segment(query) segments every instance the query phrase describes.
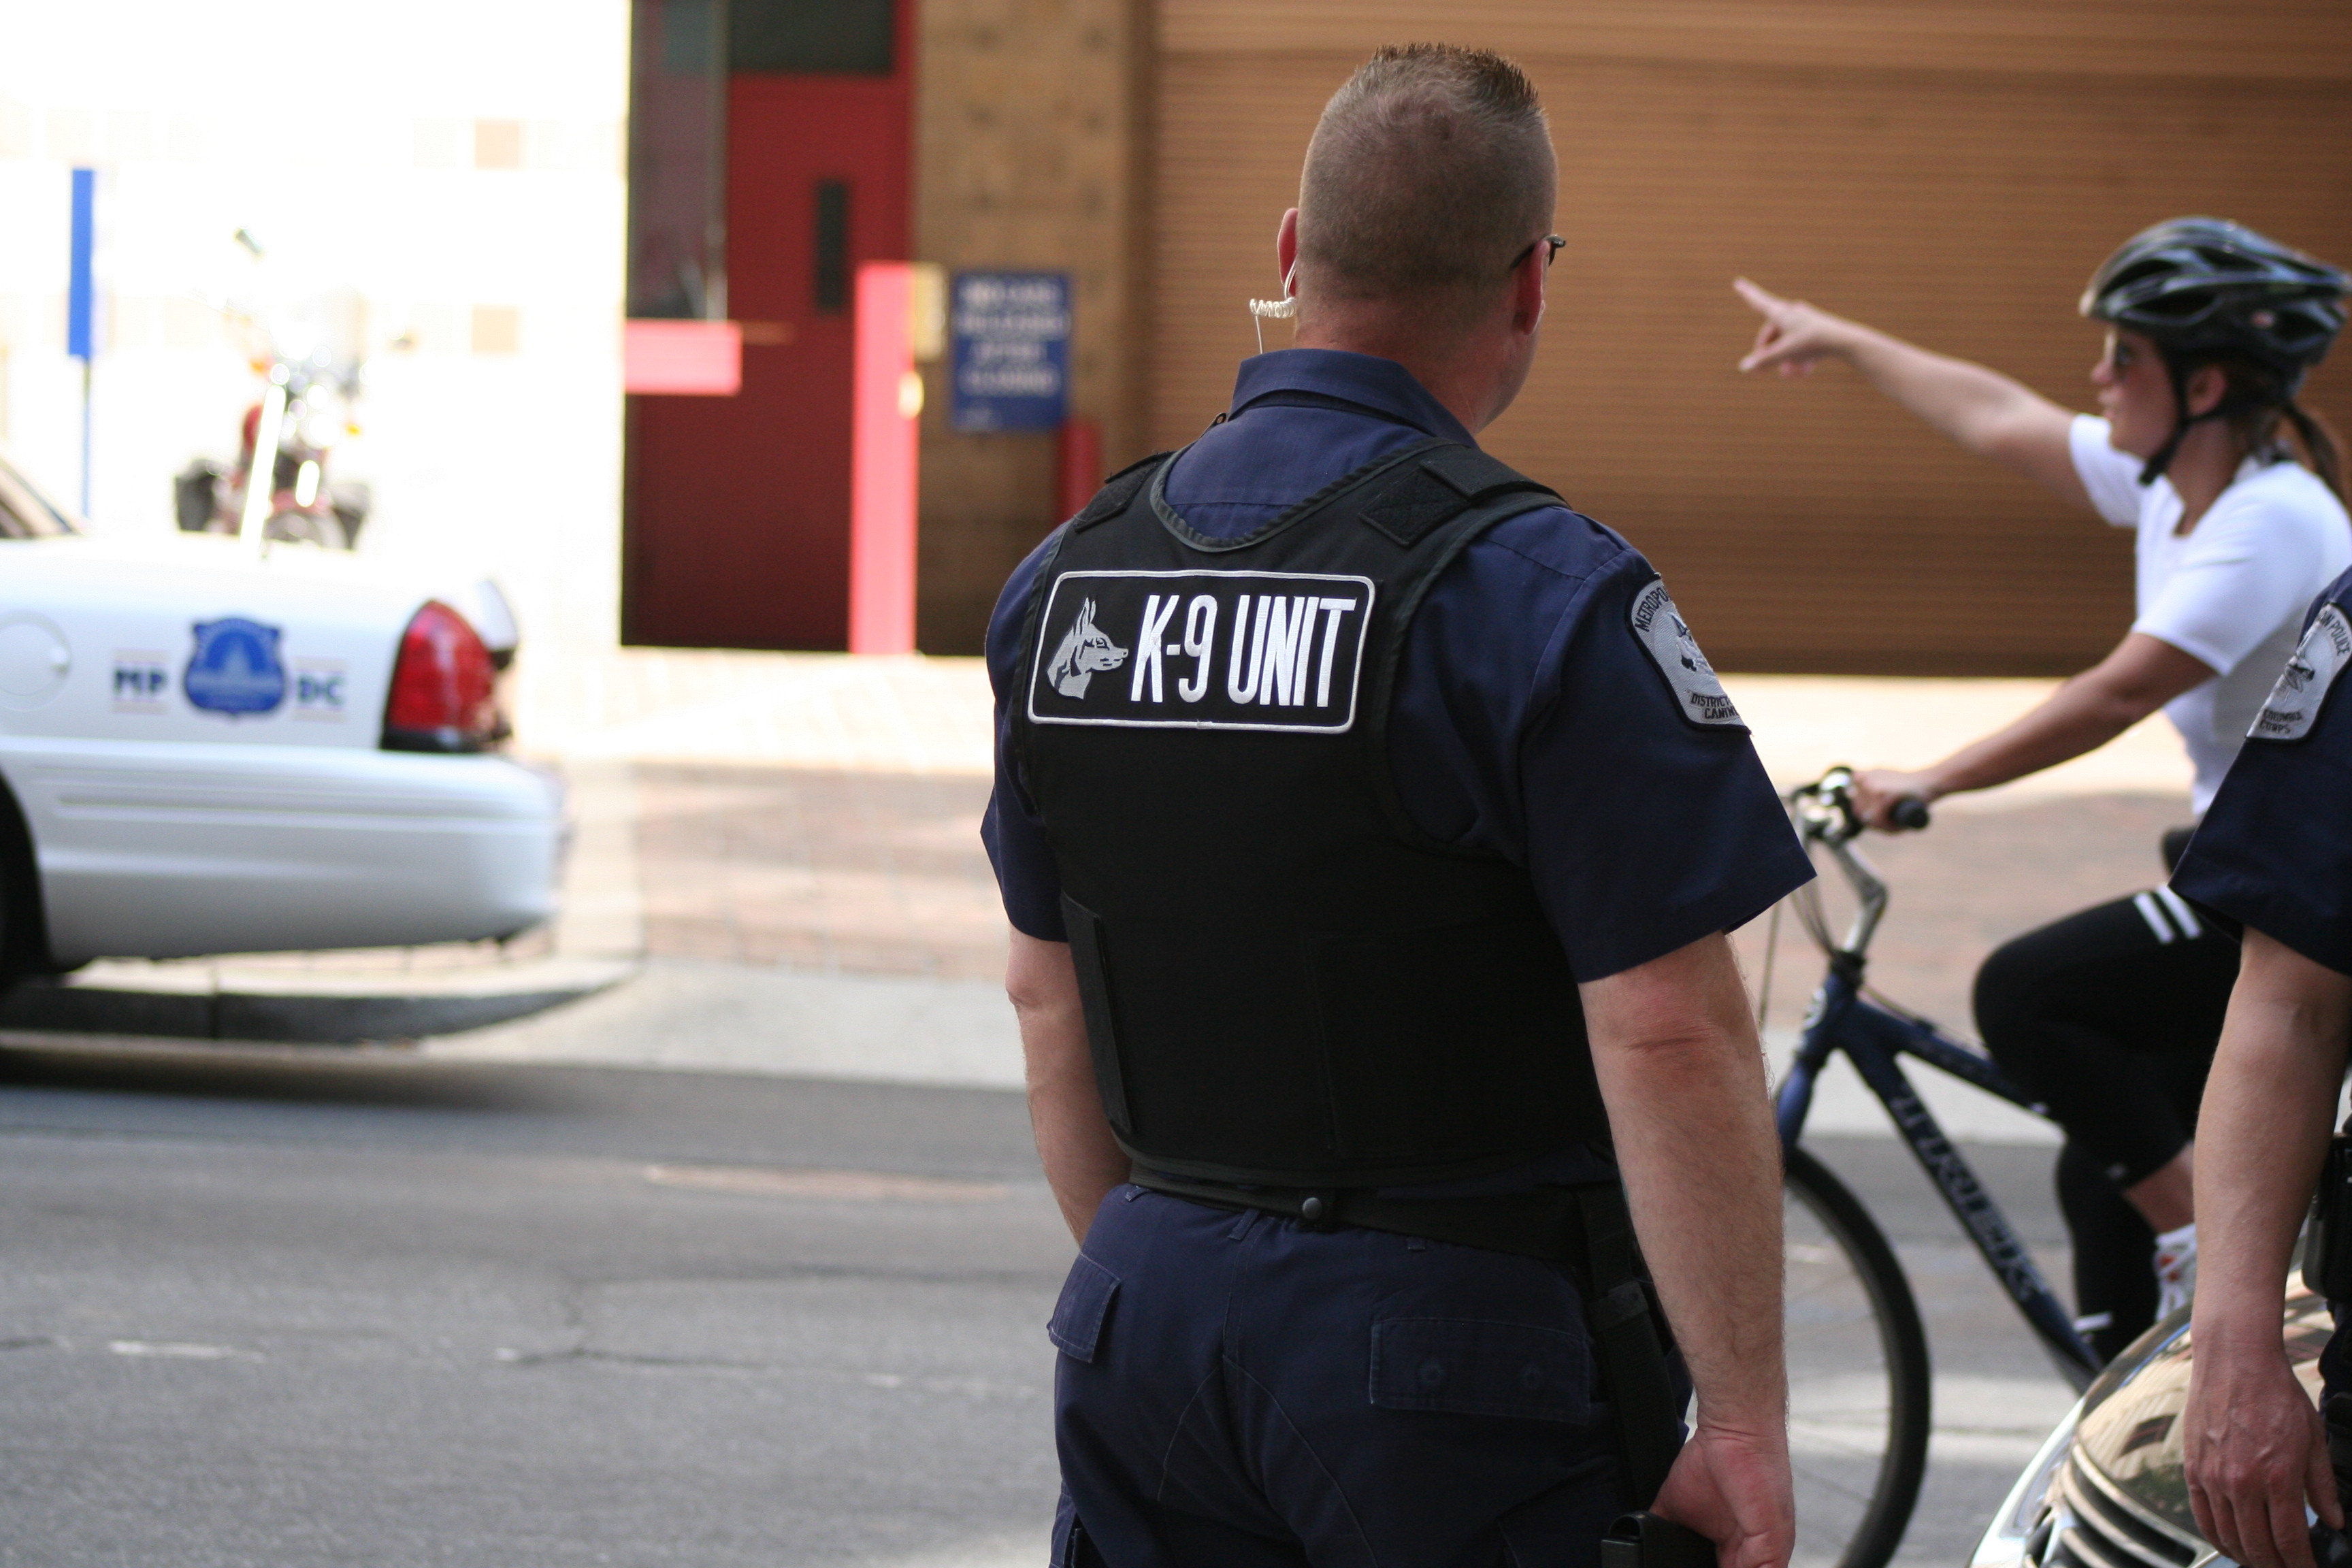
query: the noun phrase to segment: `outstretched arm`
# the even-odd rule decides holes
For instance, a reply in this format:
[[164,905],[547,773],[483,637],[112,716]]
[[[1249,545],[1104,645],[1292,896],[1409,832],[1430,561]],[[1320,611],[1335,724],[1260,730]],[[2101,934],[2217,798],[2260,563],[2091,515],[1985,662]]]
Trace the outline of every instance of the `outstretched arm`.
[[1113,1187],[1128,1179],[1131,1164],[1116,1143],[1097,1091],[1071,951],[1068,944],[1032,937],[1013,930],[1006,984],[1022,1035],[1033,1131],[1046,1178],[1073,1237],[1082,1244],[1097,1206]]
[[1785,1568],[1793,1548],[1793,1509],[1786,1425],[1780,1157],[1753,1016],[1727,941],[1718,934],[1581,989],[1589,1037],[1638,1237],[1697,1392],[1695,1427],[1654,1504],[1657,1511],[1715,1540],[1721,1568]]
[[2289,1366],[2282,1338],[2283,1281],[2325,1150],[2352,1026],[2352,979],[2323,966],[2251,928],[2200,1111],[2195,1179],[2200,1261],[2192,1322],[2196,1349],[2182,1431],[2191,1508],[2205,1537],[2247,1568],[2312,1568],[2304,1510],[2305,1501],[2331,1524],[2343,1523],[2318,1413]]
[[2035,479],[2075,505],[2090,509],[2090,497],[2074,465],[2068,444],[2073,414],[2014,380],[1974,363],[1937,354],[1803,302],[1779,298],[1744,278],[1733,287],[1765,319],[1750,353],[1739,363],[1742,372],[1776,369],[1785,377],[1802,376],[1824,357],[1850,361],[1879,391],[1967,449]]

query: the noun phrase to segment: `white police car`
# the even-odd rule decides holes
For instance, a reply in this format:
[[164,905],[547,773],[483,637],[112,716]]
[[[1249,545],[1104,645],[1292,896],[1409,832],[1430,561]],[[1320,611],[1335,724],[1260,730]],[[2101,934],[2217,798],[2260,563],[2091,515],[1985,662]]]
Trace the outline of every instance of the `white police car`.
[[[1970,1559],[1975,1568],[2232,1568],[2202,1536],[2190,1508],[2179,1419],[2185,1406],[2194,1350],[2185,1307],[2157,1324],[2110,1363],[2025,1469]],[[2318,1359],[2334,1329],[2326,1305],[2297,1279],[2292,1282],[2284,1302],[2284,1342],[2290,1364],[2315,1399],[2320,1384]]]
[[[187,534],[132,542],[91,538],[0,453],[0,976],[68,968],[93,959],[411,944],[512,935],[551,916],[562,842],[561,786],[492,752],[502,736],[492,651],[464,613],[354,556],[274,544],[266,555],[229,536]],[[475,618],[503,620],[493,589]]]

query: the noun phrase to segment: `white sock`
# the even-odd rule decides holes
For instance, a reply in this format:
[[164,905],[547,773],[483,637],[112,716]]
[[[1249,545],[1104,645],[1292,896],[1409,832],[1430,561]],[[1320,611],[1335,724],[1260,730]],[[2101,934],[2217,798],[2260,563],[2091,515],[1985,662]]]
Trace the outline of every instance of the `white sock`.
[[2157,1312],[2161,1318],[2189,1303],[2193,1298],[2196,1272],[2196,1225],[2192,1223],[2157,1236],[2154,1267],[2160,1291]]

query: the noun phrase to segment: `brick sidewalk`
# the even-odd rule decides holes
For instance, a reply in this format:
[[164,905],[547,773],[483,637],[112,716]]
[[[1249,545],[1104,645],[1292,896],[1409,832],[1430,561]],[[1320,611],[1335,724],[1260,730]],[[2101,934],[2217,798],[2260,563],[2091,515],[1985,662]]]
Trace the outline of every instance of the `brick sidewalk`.
[[955,979],[1001,979],[1006,954],[1005,925],[978,832],[989,782],[970,776],[641,763],[634,766],[638,803],[637,849],[646,950],[650,955]]
[[[591,768],[615,781],[603,874],[629,883],[643,920],[622,922],[647,955],[841,973],[992,981],[1003,973],[1003,920],[977,832],[988,793],[989,690],[978,660],[629,650],[543,669],[524,700],[525,740],[584,778]],[[2177,742],[2156,720],[2093,755],[1994,795],[1948,803],[1930,833],[1869,844],[1895,894],[1874,978],[1887,994],[1958,1028],[1969,1029],[1968,984],[1979,961],[2001,940],[2049,919],[2157,881],[2156,836],[2186,818],[2186,769]],[[1836,762],[1921,763],[2027,709],[2055,684],[2032,680],[1944,681],[1737,676],[1727,679],[1775,777],[1790,784]],[[1792,922],[1784,926],[1773,1022],[1793,1025],[1819,967]],[[1760,971],[1762,924],[1741,934],[1752,973]]]
[[[2082,908],[2154,886],[2164,877],[2157,844],[2163,830],[2189,822],[2186,797],[2126,795],[2064,797],[1994,809],[1942,811],[1926,833],[1893,837],[1872,836],[1863,848],[1890,887],[1889,913],[1874,944],[1870,983],[1894,1000],[1965,1035],[1975,1035],[1969,998],[1974,971],[1990,952],[2009,937]],[[1792,917],[1783,916],[1769,1022],[1777,1030],[1797,1025],[1822,963]],[[1825,859],[1822,873],[1833,930],[1842,935],[1853,906]],[[1739,944],[1752,984],[1760,976],[1766,923],[1759,921],[1740,932]]]
[[[978,832],[988,781],[971,777],[636,763],[636,848],[648,954],[842,972],[993,980],[1003,973],[1004,921]],[[1963,1031],[1971,1030],[1968,986],[1980,959],[2006,937],[2084,906],[2153,885],[2161,878],[2155,842],[2163,829],[2187,821],[2186,800],[2147,795],[2049,798],[2002,809],[1946,810],[1927,834],[1870,840],[1865,851],[1893,889],[1890,914],[1877,942],[1873,983],[1899,1001]],[[1794,1025],[1820,965],[1792,919],[1782,929],[1771,1022]],[[1740,933],[1751,978],[1761,977],[1764,924]],[[1841,931],[1849,909],[1832,880],[1828,901]]]

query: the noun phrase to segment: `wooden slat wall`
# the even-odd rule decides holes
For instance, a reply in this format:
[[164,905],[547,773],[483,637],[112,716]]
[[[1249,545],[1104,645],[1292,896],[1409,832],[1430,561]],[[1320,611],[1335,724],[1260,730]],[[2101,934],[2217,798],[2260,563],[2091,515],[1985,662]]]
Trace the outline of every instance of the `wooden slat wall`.
[[[2109,647],[2130,619],[2129,538],[1940,443],[1835,365],[1798,384],[1741,377],[1733,369],[1756,324],[1727,286],[1738,272],[1945,351],[1991,362],[2071,406],[2092,406],[2085,377],[2099,335],[2074,312],[2085,277],[2116,243],[2146,223],[2189,211],[2229,215],[2324,256],[2352,263],[2352,7],[2300,0],[2252,9],[2158,1],[1961,5],[1948,0],[1435,5],[1165,0],[1160,15],[1150,426],[1159,445],[1188,440],[1227,401],[1234,363],[1255,348],[1244,299],[1275,291],[1272,238],[1320,103],[1379,41],[1432,36],[1506,48],[1544,90],[1561,158],[1560,257],[1544,353],[1524,395],[1486,442],[1630,537],[1658,563],[1717,662],[1734,669],[2049,674],[2081,668]],[[2352,348],[2314,377],[2307,401],[2352,428]]]

